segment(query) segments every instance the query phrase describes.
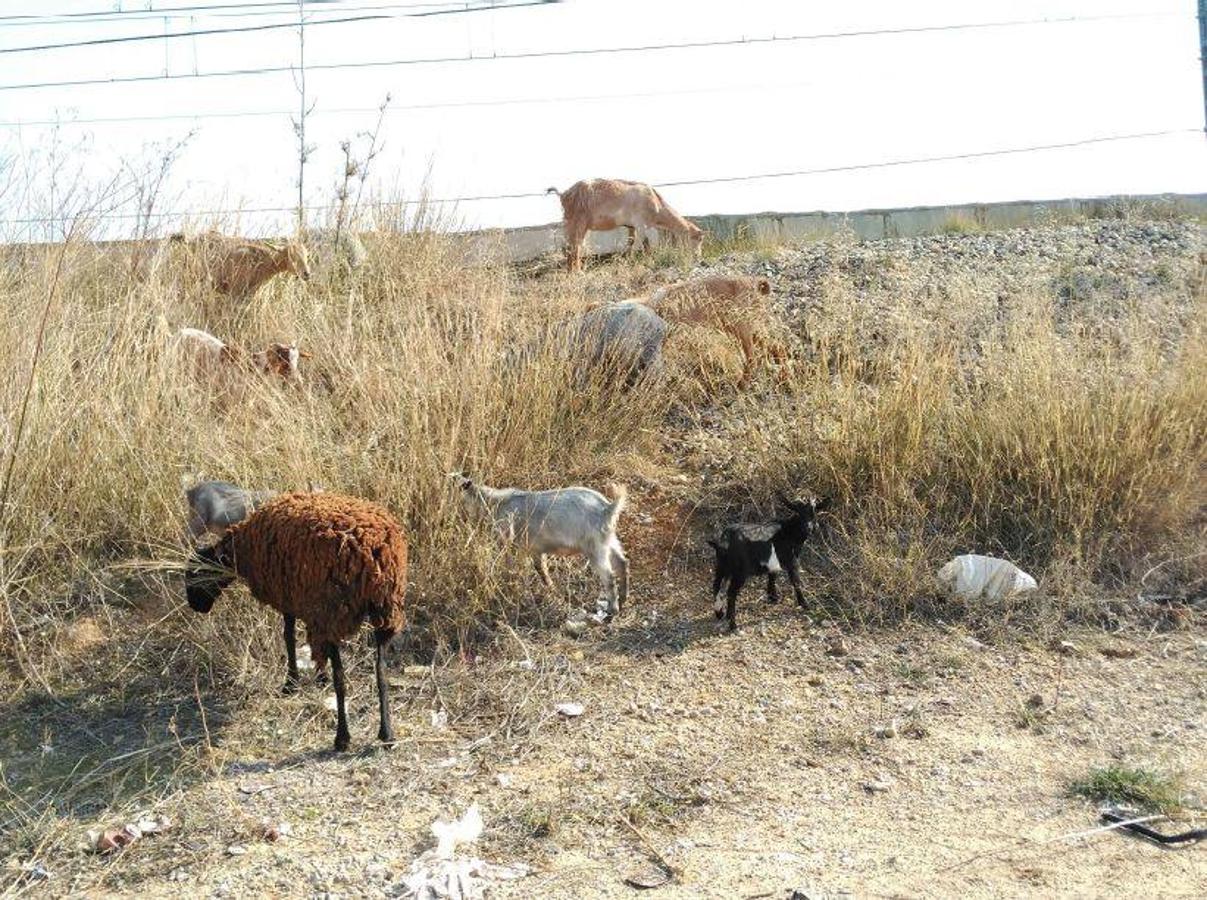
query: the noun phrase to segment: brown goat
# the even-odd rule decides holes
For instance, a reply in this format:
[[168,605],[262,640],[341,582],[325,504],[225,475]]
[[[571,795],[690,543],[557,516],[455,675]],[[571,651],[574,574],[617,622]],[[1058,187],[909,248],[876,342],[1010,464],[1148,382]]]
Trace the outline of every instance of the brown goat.
[[195,376],[216,386],[232,388],[238,380],[237,373],[241,370],[258,372],[264,375],[273,376],[294,384],[301,384],[300,360],[311,358],[311,354],[298,349],[296,344],[271,343],[265,349],[251,352],[225,343],[213,335],[200,329],[183,328],[176,335],[177,348]]
[[390,745],[394,739],[390,721],[383,652],[386,644],[405,626],[404,597],[407,580],[407,542],[401,526],[386,509],[370,501],[332,493],[288,493],[266,503],[241,522],[232,525],[215,545],[194,551],[185,573],[186,599],[193,610],[207,614],[223,590],[240,576],[256,599],[283,614],[288,666],[285,692],[295,691],[298,681],[294,631],[296,619],[302,619],[315,664],[320,668],[330,659],[337,704],[336,751],[348,750],[350,738],[345,709],[346,685],[339,644],[355,635],[365,620],[375,629],[377,687],[380,721],[379,740]]
[[249,240],[227,236],[215,231],[209,231],[190,239],[181,233],[173,234],[169,240],[185,243],[198,257],[215,291],[238,300],[249,299],[264,284],[276,275],[290,271],[305,282],[311,277],[307,249],[294,239],[281,243]]
[[692,244],[696,259],[700,257],[704,232],[672,209],[654,188],[638,182],[613,179],[590,179],[577,182],[563,193],[552,187],[546,192],[558,194],[563,210],[568,269],[573,272],[582,269],[582,246],[589,231],[604,231],[624,227],[629,233],[628,251],[642,243],[648,246],[647,228],[659,228],[684,237]]
[[744,386],[749,382],[758,350],[780,361],[785,358],[785,350],[777,343],[766,340],[766,330],[769,314],[764,298],[770,293],[770,281],[765,278],[716,275],[677,283],[656,290],[644,302],[667,322],[706,325],[730,334],[740,343],[744,358],[744,368],[740,384]]

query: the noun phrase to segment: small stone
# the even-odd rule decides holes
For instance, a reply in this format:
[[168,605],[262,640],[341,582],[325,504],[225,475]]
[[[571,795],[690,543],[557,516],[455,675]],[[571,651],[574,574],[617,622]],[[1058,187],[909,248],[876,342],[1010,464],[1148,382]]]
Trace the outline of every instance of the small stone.
[[563,624],[563,629],[569,636],[577,638],[583,636],[587,631],[589,626],[587,620],[568,620]]
[[848,646],[841,635],[836,635],[827,641],[826,655],[834,657],[840,657],[845,656],[850,652]]
[[1062,655],[1072,656],[1079,655],[1082,649],[1075,643],[1068,641],[1059,641],[1054,648]]
[[231,845],[226,848],[226,854],[232,856],[239,856],[247,854],[248,850],[245,846],[237,844]]
[[1129,659],[1138,656],[1138,651],[1133,647],[1122,645],[1110,645],[1100,648],[1099,652],[1105,657],[1113,659]]
[[891,789],[892,783],[885,779],[877,779],[879,780],[864,782],[863,787],[868,793],[886,793]]
[[876,728],[873,733],[877,738],[886,739],[896,738],[898,734],[898,728],[897,723],[895,720],[887,725]]

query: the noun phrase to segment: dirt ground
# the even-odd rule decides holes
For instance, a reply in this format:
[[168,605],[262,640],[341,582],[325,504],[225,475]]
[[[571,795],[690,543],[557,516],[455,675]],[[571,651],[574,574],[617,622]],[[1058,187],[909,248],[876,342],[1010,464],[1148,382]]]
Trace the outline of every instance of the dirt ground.
[[[350,672],[354,753],[335,756],[324,690],[312,685],[296,697],[250,696],[238,709],[209,711],[198,775],[152,804],[175,824],[110,858],[80,850],[86,828],[122,822],[65,821],[61,844],[44,859],[50,879],[9,881],[10,890],[58,896],[398,896],[411,860],[433,844],[429,825],[478,803],[487,827],[474,853],[494,863],[530,865],[530,876],[492,886],[494,897],[621,897],[637,893],[624,879],[671,880],[648,893],[668,897],[788,897],[797,888],[809,896],[960,896],[1085,895],[1203,896],[1207,861],[1200,846],[1166,849],[1114,833],[1089,833],[1099,825],[1093,805],[1067,795],[1067,783],[1095,766],[1123,760],[1181,775],[1192,792],[1207,786],[1207,641],[1200,623],[1173,633],[1079,631],[1062,637],[1076,646],[1061,652],[1016,634],[990,645],[939,621],[872,632],[809,617],[789,601],[770,607],[752,584],[741,598],[742,631],[721,634],[706,597],[708,573],[685,554],[659,557],[641,538],[657,538],[636,513],[631,551],[635,561],[633,603],[617,623],[577,639],[552,631],[510,636],[491,653],[431,669],[398,669],[392,680],[398,747],[376,750],[371,659],[360,652]],[[293,832],[272,843],[259,835],[262,822],[288,823]],[[569,719],[554,710],[562,702],[582,703],[583,715]]]

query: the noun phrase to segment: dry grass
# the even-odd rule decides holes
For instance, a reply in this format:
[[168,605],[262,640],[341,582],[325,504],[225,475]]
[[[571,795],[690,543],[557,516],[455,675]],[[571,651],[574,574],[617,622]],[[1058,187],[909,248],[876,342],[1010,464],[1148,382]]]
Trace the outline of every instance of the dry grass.
[[[242,308],[208,294],[183,260],[166,251],[143,280],[133,277],[129,260],[77,240],[29,256],[0,275],[0,370],[17,374],[0,385],[0,461],[13,472],[0,514],[0,684],[9,695],[0,759],[22,759],[17,776],[0,761],[5,841],[21,859],[64,840],[72,821],[153,802],[225,763],[222,735],[239,711],[278,686],[279,633],[266,612],[232,596],[205,619],[180,610],[181,477],[225,478],[253,487],[302,487],[311,482],[380,500],[404,518],[413,546],[411,651],[439,659],[508,638],[509,628],[550,628],[592,589],[579,567],[561,566],[553,598],[538,591],[526,563],[501,552],[458,513],[443,473],[465,467],[494,483],[541,487],[686,475],[676,496],[697,510],[694,531],[751,507],[766,508],[777,490],[836,496],[827,566],[809,583],[828,614],[848,620],[890,620],[935,608],[932,571],[952,551],[1006,554],[1034,572],[1047,589],[1025,607],[975,611],[993,622],[1059,620],[1086,598],[1135,581],[1158,558],[1200,550],[1207,426],[1207,312],[1202,275],[1166,278],[1152,306],[1178,310],[1175,328],[1140,304],[1104,319],[1068,320],[1042,286],[1027,285],[1004,305],[977,283],[957,284],[943,298],[910,289],[909,266],[886,263],[885,282],[908,287],[875,313],[847,280],[826,281],[805,325],[793,324],[794,358],[743,394],[733,388],[740,365],[736,346],[690,329],[671,338],[667,381],[624,393],[603,379],[583,386],[555,335],[555,325],[597,302],[683,275],[686,261],[673,248],[592,269],[575,279],[554,271],[536,277],[464,259],[457,243],[434,232],[392,231],[374,240],[366,272],[308,284],[278,279]],[[172,361],[169,337],[186,325],[245,343],[294,338],[314,354],[306,389],[295,392],[252,380],[240,396],[206,396]],[[510,690],[470,680],[445,683],[440,701],[464,729],[522,743],[541,727]],[[326,741],[325,711],[304,699],[289,702],[296,744]],[[538,805],[515,813],[515,829],[533,834],[556,828],[556,815]],[[643,819],[659,822],[676,814],[653,787]],[[515,346],[536,347],[521,366],[506,362]],[[36,332],[45,312],[45,341],[34,367]],[[46,735],[22,732],[22,721],[44,722]],[[27,383],[28,415],[18,425]]]

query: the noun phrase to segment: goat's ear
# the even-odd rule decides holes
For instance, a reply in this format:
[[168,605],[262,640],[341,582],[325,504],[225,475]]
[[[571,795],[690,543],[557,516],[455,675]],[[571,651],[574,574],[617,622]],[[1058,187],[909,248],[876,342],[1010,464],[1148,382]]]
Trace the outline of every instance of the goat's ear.
[[822,512],[830,508],[832,504],[832,497],[826,497],[821,499],[813,499],[812,504],[813,510],[816,512]]

